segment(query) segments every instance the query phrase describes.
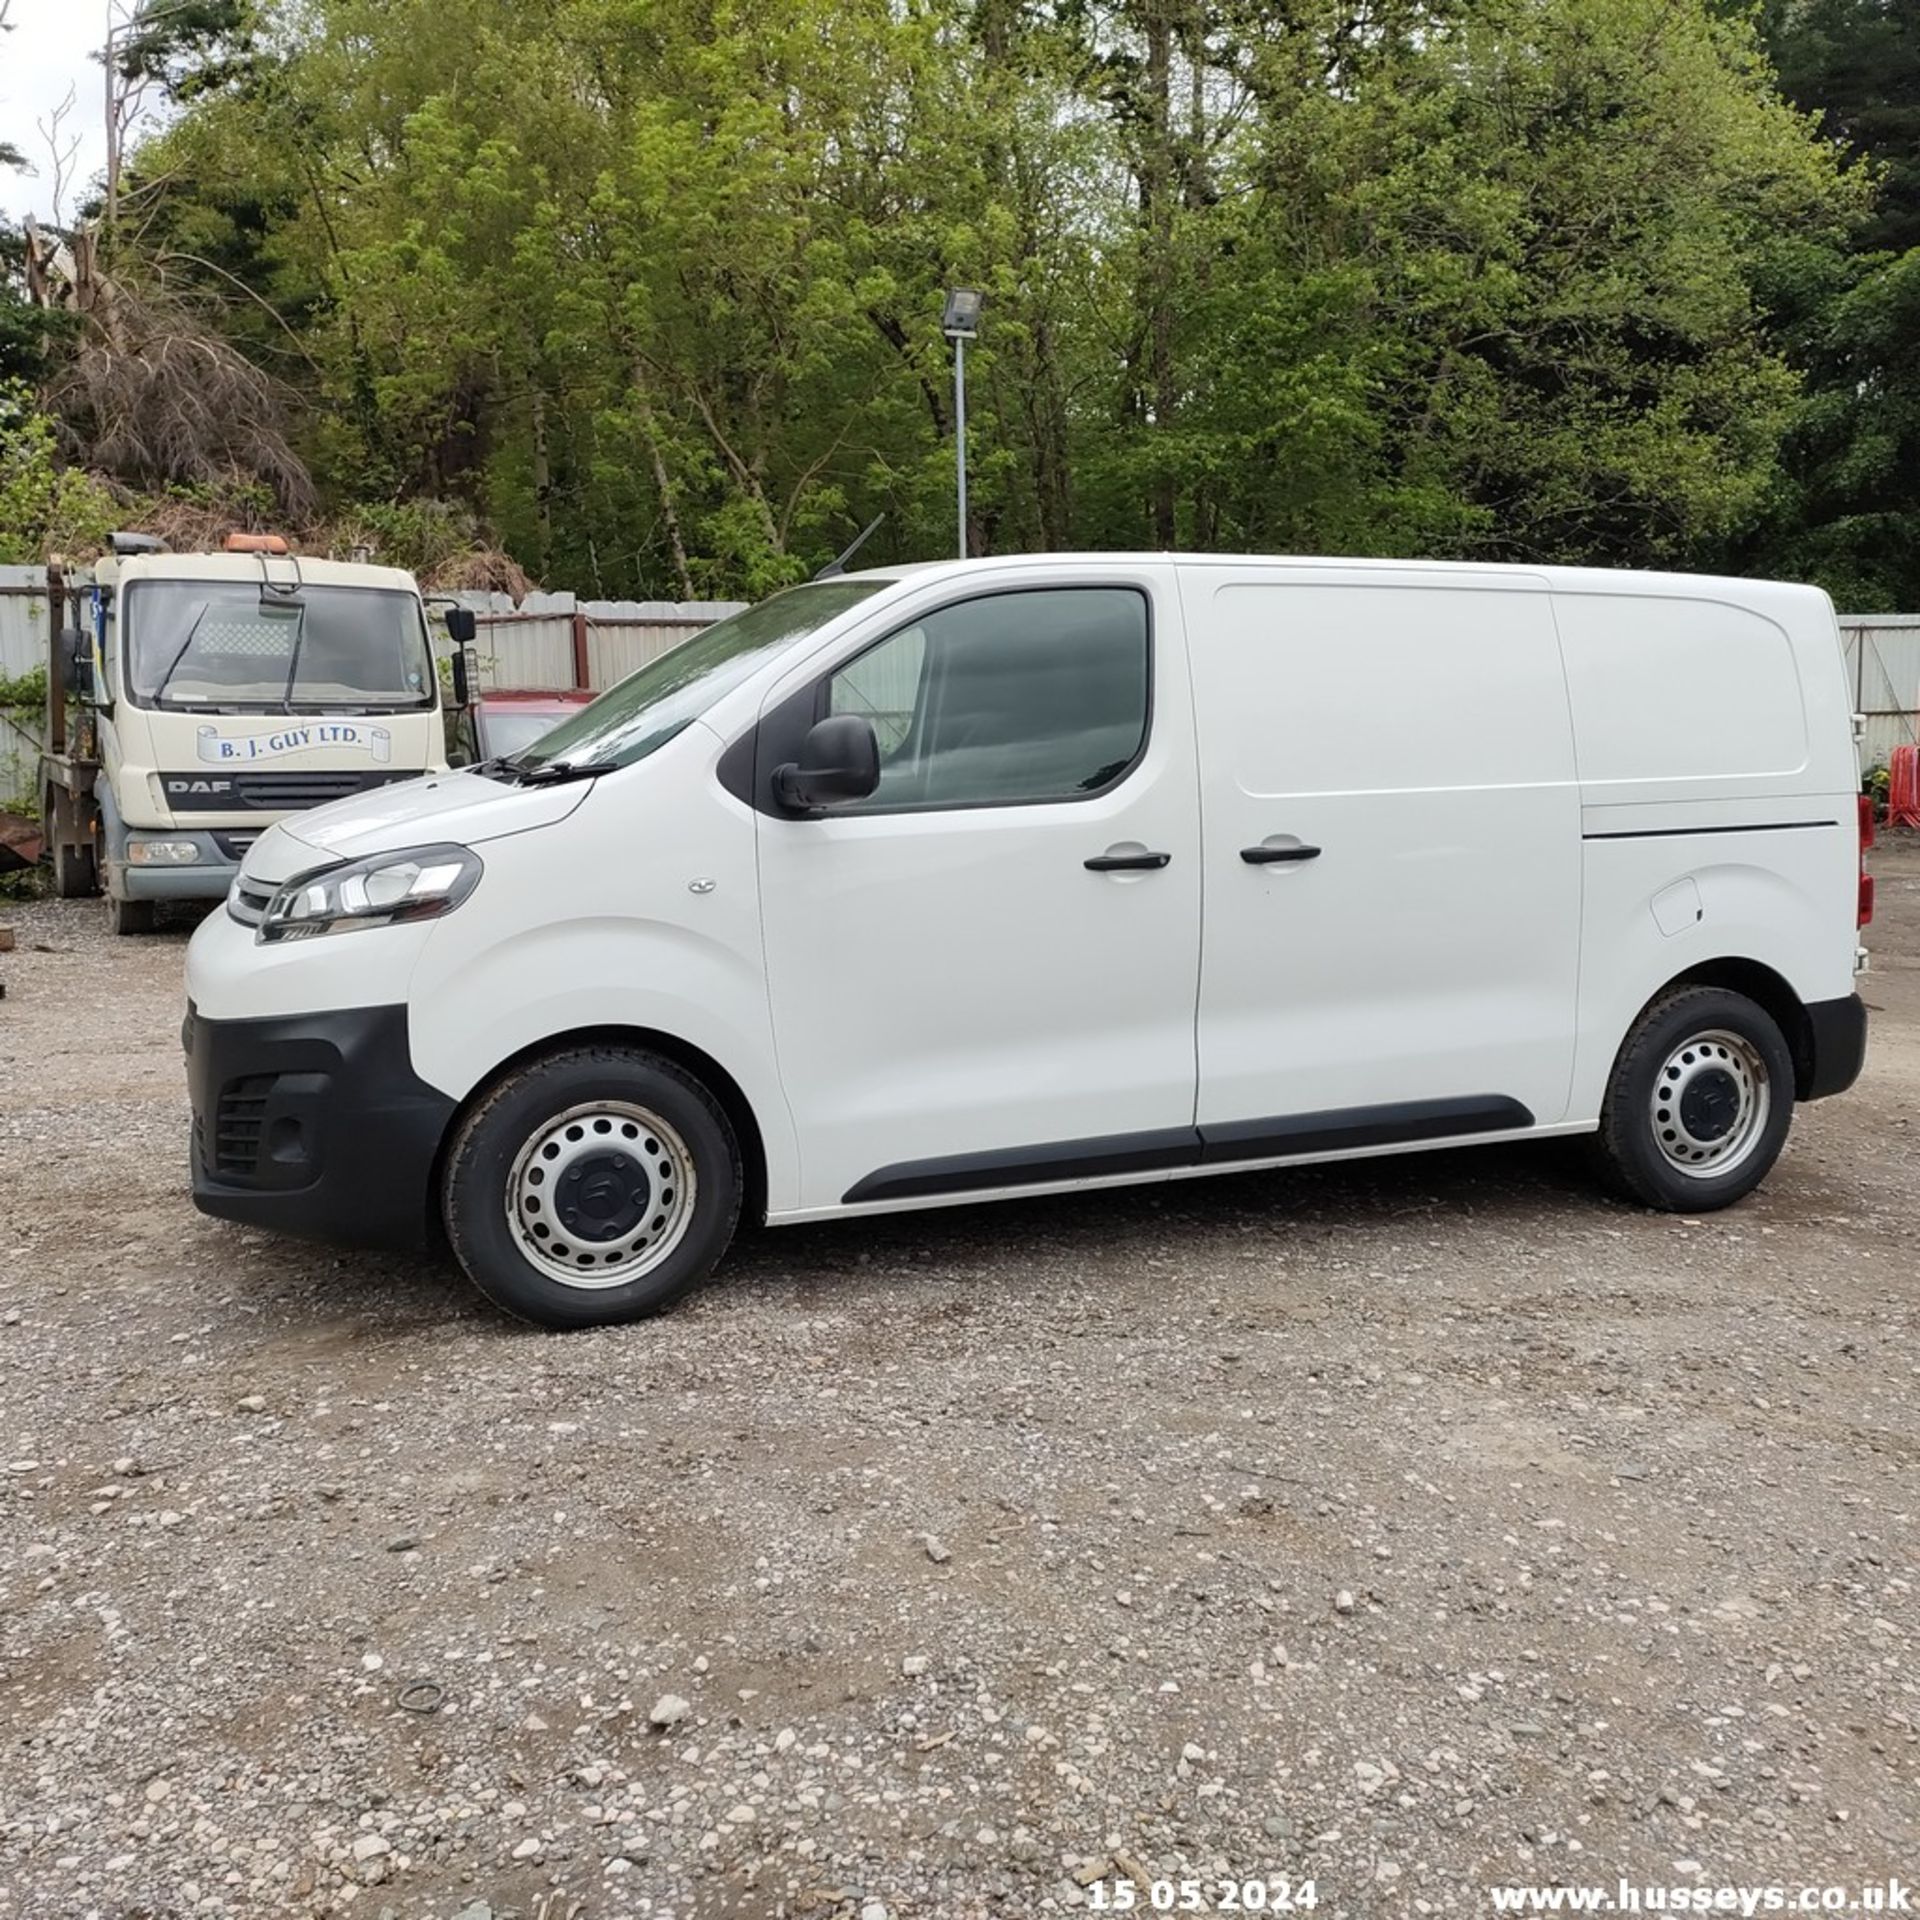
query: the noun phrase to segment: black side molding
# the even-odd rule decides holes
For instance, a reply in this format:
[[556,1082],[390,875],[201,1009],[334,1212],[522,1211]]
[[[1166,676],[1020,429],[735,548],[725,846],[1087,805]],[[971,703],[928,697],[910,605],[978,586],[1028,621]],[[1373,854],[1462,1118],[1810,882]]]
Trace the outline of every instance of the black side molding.
[[975,1154],[948,1156],[886,1166],[862,1178],[844,1194],[842,1204],[943,1195],[1134,1173],[1342,1151],[1529,1127],[1535,1118],[1523,1104],[1506,1096],[1491,1095],[1389,1104],[1191,1128],[1162,1129]]
[[1489,1095],[1399,1103],[1202,1127],[1202,1163],[1211,1164],[1332,1152],[1529,1127],[1535,1123],[1529,1108],[1506,1096]]
[[1829,819],[1747,823],[1743,824],[1658,828],[1609,831],[1583,834],[1584,841],[1599,841],[1670,837],[1691,837],[1707,835],[1805,830],[1837,827],[1841,822]]
[[999,1151],[941,1157],[895,1164],[863,1177],[843,1197],[843,1204],[872,1199],[898,1199],[1147,1171],[1195,1164],[1199,1157],[1199,1135],[1191,1127],[1146,1131]]
[[1806,1004],[1807,1028],[1807,1059],[1798,1063],[1796,1095],[1802,1101],[1822,1099],[1845,1091],[1855,1083],[1864,1063],[1868,1024],[1866,1005],[1856,993],[1837,999]]

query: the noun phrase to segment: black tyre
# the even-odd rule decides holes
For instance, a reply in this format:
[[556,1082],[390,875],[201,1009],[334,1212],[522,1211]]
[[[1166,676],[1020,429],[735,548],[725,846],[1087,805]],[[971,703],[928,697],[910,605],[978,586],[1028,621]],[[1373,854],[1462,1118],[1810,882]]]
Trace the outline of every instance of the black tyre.
[[480,1100],[460,1125],[447,1158],[441,1208],[449,1243],[463,1271],[493,1303],[516,1317],[559,1330],[629,1321],[669,1305],[713,1270],[731,1242],[741,1203],[742,1175],[738,1143],[723,1111],[698,1081],[669,1061],[637,1049],[595,1045],[556,1053],[515,1070]]
[[63,899],[91,897],[99,890],[93,848],[71,843],[55,844],[52,857],[56,897]]
[[1662,996],[1643,1012],[1620,1050],[1605,1097],[1594,1153],[1598,1174],[1613,1191],[1654,1209],[1692,1213],[1727,1207],[1751,1192],[1772,1168],[1790,1131],[1795,1077],[1788,1045],[1770,1014],[1743,995],[1713,987],[1683,987]]
[[145,935],[156,931],[158,904],[150,900],[131,900],[109,895],[108,911],[112,931],[118,935]]

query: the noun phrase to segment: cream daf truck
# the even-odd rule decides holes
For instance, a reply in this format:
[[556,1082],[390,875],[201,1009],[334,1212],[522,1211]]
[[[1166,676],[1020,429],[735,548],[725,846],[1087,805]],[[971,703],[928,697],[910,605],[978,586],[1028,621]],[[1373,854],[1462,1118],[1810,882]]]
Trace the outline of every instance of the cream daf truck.
[[[277,536],[235,535],[222,552],[171,553],[149,535],[117,534],[88,579],[69,575],[54,596],[72,621],[55,639],[44,794],[47,842],[63,896],[105,892],[116,932],[147,932],[162,900],[223,900],[257,835],[287,815],[446,767],[443,713],[423,602],[413,576],[395,568],[294,556]],[[67,694],[79,701],[83,716],[70,743],[65,736]]]

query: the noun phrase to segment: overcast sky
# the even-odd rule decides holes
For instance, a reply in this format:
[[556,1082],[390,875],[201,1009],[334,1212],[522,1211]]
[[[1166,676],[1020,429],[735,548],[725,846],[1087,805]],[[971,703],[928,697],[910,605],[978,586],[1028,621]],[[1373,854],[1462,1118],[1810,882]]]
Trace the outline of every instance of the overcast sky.
[[[54,172],[36,123],[46,120],[72,86],[76,104],[64,127],[68,139],[77,134],[82,142],[70,169],[65,211],[69,217],[104,168],[101,67],[90,57],[105,37],[110,0],[10,0],[0,0],[13,31],[0,35],[0,142],[18,146],[36,170],[30,177],[0,170],[0,208],[17,217],[28,212],[50,217]],[[114,18],[124,18],[124,9],[114,7]]]

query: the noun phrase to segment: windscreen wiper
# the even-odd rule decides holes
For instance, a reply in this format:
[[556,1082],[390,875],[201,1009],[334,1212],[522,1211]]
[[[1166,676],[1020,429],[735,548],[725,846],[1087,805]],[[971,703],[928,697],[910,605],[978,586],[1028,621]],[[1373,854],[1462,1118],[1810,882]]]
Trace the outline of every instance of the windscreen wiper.
[[287,673],[283,691],[282,707],[289,716],[294,713],[294,694],[300,657],[304,640],[305,618],[305,606],[300,606],[294,616],[296,624],[290,648]]
[[609,769],[589,763],[572,763],[557,761],[528,766],[516,760],[504,762],[505,769],[524,784],[551,784],[574,779],[595,777]]
[[152,703],[157,707],[161,705],[165,690],[190,648],[202,622],[211,609],[212,601],[204,602],[191,623],[186,635],[151,694]]

